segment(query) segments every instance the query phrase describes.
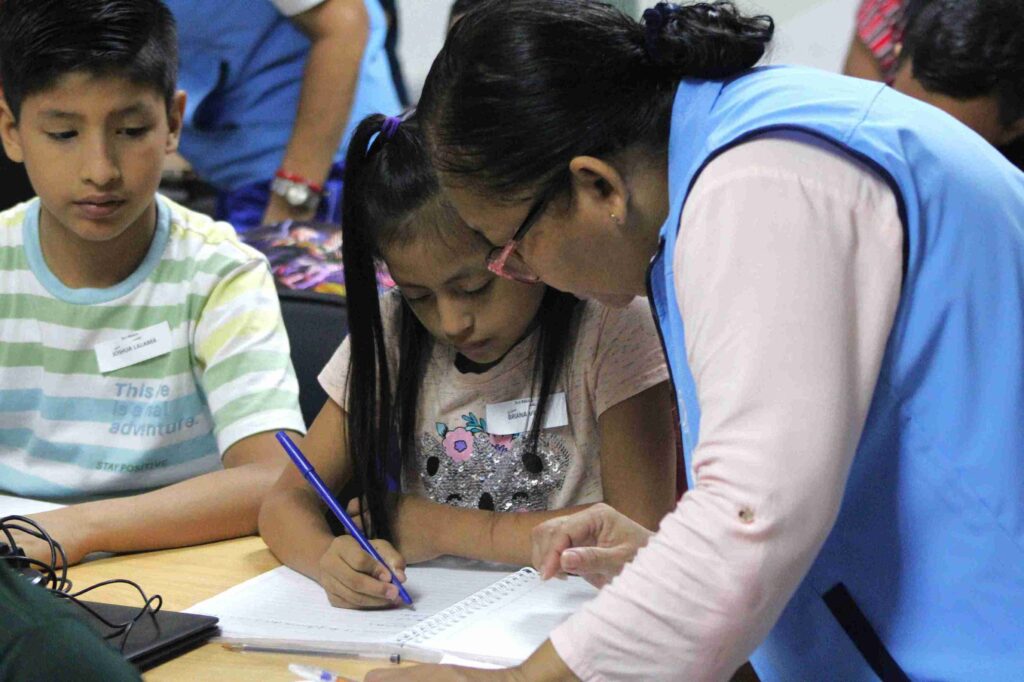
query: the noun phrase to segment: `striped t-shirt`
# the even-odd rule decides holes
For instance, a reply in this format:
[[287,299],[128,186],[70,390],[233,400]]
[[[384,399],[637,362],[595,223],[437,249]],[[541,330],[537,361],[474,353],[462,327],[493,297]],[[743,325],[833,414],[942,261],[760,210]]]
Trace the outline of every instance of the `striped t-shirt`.
[[[298,390],[274,285],[264,257],[238,241],[232,228],[159,197],[157,229],[149,250],[137,271],[116,286],[104,289],[69,289],[49,270],[40,248],[37,199],[0,213],[0,491],[23,496],[67,499],[138,492],[220,469],[220,456],[235,442],[253,434],[278,429],[305,431],[298,404]],[[141,355],[156,355],[125,367],[101,370],[100,358],[125,361],[112,346],[131,347],[134,341],[123,337],[140,330]]]

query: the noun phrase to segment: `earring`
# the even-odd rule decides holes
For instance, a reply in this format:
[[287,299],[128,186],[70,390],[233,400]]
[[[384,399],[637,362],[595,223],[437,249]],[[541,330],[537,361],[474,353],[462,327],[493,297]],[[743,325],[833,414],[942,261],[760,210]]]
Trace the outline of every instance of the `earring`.
[[622,223],[621,219],[615,213],[611,213],[610,216],[611,220],[617,225],[621,225]]

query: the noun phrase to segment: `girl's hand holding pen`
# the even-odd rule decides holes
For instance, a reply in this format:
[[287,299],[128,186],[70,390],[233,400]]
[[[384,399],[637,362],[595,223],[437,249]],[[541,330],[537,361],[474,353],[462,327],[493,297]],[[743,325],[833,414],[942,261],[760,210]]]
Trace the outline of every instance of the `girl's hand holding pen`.
[[[336,607],[355,609],[372,609],[391,608],[402,603],[397,587],[392,583],[388,569],[363,550],[351,536],[345,535],[334,539],[320,559],[319,581],[327,593],[330,603]],[[405,582],[405,560],[391,544],[383,540],[372,540],[371,544],[392,569],[399,580]]]

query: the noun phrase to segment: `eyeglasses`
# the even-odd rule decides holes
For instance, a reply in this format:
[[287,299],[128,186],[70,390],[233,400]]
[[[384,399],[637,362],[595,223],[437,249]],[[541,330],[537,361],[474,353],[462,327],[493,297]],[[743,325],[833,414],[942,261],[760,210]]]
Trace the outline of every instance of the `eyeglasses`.
[[539,276],[525,263],[516,249],[522,241],[528,231],[537,221],[547,203],[548,197],[545,192],[531,207],[523,221],[510,240],[504,246],[492,248],[486,259],[486,267],[493,273],[501,277],[515,281],[526,283],[535,283],[540,280]]

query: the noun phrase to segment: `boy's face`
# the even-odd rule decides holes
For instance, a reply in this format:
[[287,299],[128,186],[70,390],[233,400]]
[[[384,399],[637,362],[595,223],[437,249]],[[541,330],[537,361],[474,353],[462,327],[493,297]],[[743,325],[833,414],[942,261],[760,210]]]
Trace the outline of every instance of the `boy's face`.
[[100,76],[72,71],[46,90],[24,97],[18,122],[5,102],[0,105],[0,134],[9,158],[24,163],[32,185],[41,200],[41,228],[63,230],[68,238],[88,242],[111,242],[136,230],[151,230],[156,215],[151,210],[166,154],[177,149],[184,108],[184,93],[176,94],[169,113],[164,97],[158,91],[117,76]]

